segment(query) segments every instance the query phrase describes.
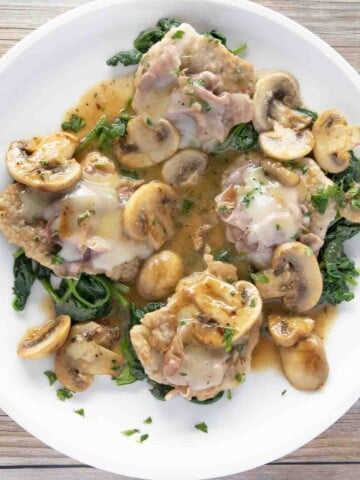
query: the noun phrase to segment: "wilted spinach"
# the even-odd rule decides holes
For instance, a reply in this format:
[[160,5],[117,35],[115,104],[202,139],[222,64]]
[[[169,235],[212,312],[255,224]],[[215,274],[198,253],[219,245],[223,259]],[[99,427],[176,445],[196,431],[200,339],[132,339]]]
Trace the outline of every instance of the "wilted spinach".
[[113,123],[109,123],[106,115],[102,115],[93,128],[81,141],[74,154],[78,154],[85,150],[95,143],[100,151],[105,151],[111,150],[115,139],[125,135],[128,121],[128,115],[120,115]]
[[324,245],[319,253],[319,262],[323,277],[323,292],[319,303],[339,304],[343,301],[349,301],[354,298],[354,294],[350,290],[349,285],[355,284],[355,279],[359,274],[355,266],[354,261],[348,258],[344,251],[344,241],[348,240],[360,232],[360,225],[349,222],[342,218],[333,223],[329,229],[326,236]]
[[300,111],[299,112],[309,116],[310,117],[311,117],[313,122],[317,120],[318,116],[319,115],[315,112],[305,108],[301,107],[295,109],[298,111]]
[[360,182],[360,158],[357,158],[351,150],[351,159],[348,168],[342,172],[335,174],[328,174],[329,178],[336,184],[345,192],[350,189],[354,182]]
[[25,256],[23,248],[18,248],[14,254],[14,262],[13,269],[14,277],[13,292],[15,296],[12,304],[14,309],[17,311],[22,311],[25,307],[28,298],[31,292],[31,289],[36,277],[33,267],[32,260]]
[[140,62],[142,55],[148,51],[152,46],[163,38],[166,32],[172,28],[178,26],[182,23],[179,20],[171,18],[162,18],[157,23],[155,27],[152,27],[140,32],[133,42],[134,49],[127,51],[121,51],[109,58],[106,63],[110,66],[115,66],[120,63],[125,66],[138,64]]
[[258,134],[251,122],[248,123],[240,124],[234,127],[226,139],[215,147],[214,153],[221,153],[229,150],[242,151],[246,151],[254,149],[258,146]]

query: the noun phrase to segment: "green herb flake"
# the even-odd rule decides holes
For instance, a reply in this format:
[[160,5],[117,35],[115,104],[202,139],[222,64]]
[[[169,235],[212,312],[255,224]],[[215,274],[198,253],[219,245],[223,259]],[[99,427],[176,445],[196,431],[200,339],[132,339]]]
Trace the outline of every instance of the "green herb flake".
[[207,112],[211,111],[212,107],[207,101],[205,101],[201,100],[200,102],[199,100],[200,106],[201,104],[202,111]]
[[295,110],[299,111],[299,112],[309,116],[311,117],[313,121],[316,121],[318,117],[318,114],[315,112],[305,108],[296,108]]
[[281,394],[283,397],[287,392],[286,388],[285,390],[282,391]]
[[256,192],[259,191],[259,188],[257,187],[252,190],[244,195],[241,201],[242,204],[247,208],[249,207],[250,203],[254,198]]
[[225,327],[224,330],[223,337],[223,341],[225,345],[225,350],[226,352],[230,352],[232,348],[232,342],[235,331],[233,328]]
[[278,232],[281,228],[281,225],[280,224],[276,224],[276,229]]
[[232,263],[233,259],[233,255],[231,251],[230,250],[226,248],[222,248],[215,251],[213,256],[214,260],[223,262],[228,263]]
[[136,442],[140,443],[143,443],[144,442],[149,438],[149,434],[143,434],[139,437],[141,438]]
[[64,401],[73,397],[73,393],[68,389],[66,388],[61,388],[63,389],[58,389],[56,393],[58,398],[62,401]]
[[194,427],[199,430],[205,433],[208,433],[208,427],[205,422],[201,422],[201,423],[196,424]]
[[79,226],[83,222],[90,217],[95,214],[95,210],[86,210],[86,211],[78,215],[77,219],[77,223]]
[[83,408],[81,408],[77,410],[74,410],[74,414],[75,413],[78,415],[83,417],[84,419],[85,415],[85,412]]
[[189,214],[192,209],[195,205],[194,201],[187,199],[183,199],[181,203],[181,212],[184,216],[185,215]]
[[58,253],[51,258],[51,263],[54,265],[60,265],[64,263],[65,261],[65,259],[61,256]]
[[146,424],[152,424],[152,419],[150,416],[144,420],[143,423]]
[[177,30],[172,36],[171,38],[174,39],[180,39],[184,36],[185,32],[182,30]]
[[227,393],[227,398],[228,400],[232,400],[232,394],[231,390],[228,390]]
[[307,246],[305,248],[305,254],[310,257],[313,255],[313,251],[311,247]]
[[250,275],[251,279],[255,282],[264,283],[269,283],[269,279],[264,273],[260,272],[256,273],[250,273]]
[[139,51],[136,49],[131,49],[133,50],[125,51],[121,51],[115,54],[109,58],[105,63],[109,66],[116,66],[120,63],[125,66],[136,65],[140,62],[141,59],[143,54]]
[[235,376],[235,380],[239,383],[243,383],[245,380],[245,375],[238,372]]
[[125,430],[121,432],[123,435],[127,436],[131,436],[137,433],[140,433],[140,430],[138,429],[128,429],[130,430]]
[[77,132],[86,126],[86,124],[85,120],[76,114],[71,114],[70,118],[68,121],[64,121],[61,126],[61,127],[64,131],[68,131]]
[[247,49],[247,43],[242,43],[240,46],[235,49],[229,51],[235,55],[237,55],[243,52]]
[[137,172],[138,171],[127,169],[120,169],[120,174],[123,176],[138,180],[139,176]]
[[179,77],[180,73],[180,69],[178,68],[176,68],[171,70],[170,69],[169,74],[173,75],[177,77]]
[[47,370],[49,371],[45,371],[44,374],[48,379],[49,381],[49,385],[51,386],[56,382],[57,378],[56,374],[54,372]]
[[146,120],[146,124],[149,126],[153,126],[154,124],[154,122],[150,119],[152,118],[147,117]]
[[256,305],[256,301],[253,297],[253,299],[251,299],[250,304],[249,304],[251,308],[254,308]]
[[218,144],[215,148],[214,153],[222,153],[228,150],[232,150],[241,152],[255,149],[258,145],[258,134],[251,122],[247,123],[243,123],[236,126],[232,129],[228,136],[223,142]]

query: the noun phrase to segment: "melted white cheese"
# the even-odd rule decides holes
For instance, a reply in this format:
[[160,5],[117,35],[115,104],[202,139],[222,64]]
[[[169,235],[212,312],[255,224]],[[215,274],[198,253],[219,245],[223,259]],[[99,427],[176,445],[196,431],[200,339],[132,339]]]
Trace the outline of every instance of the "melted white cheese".
[[[245,187],[241,186],[237,188],[238,197],[244,208],[249,220],[248,243],[260,243],[266,246],[270,246],[285,242],[295,237],[299,230],[299,226],[301,217],[301,211],[299,205],[297,188],[285,187],[278,182],[271,180],[265,176],[263,170],[259,167],[251,167],[245,171],[243,176]],[[245,195],[248,200],[244,203]]]

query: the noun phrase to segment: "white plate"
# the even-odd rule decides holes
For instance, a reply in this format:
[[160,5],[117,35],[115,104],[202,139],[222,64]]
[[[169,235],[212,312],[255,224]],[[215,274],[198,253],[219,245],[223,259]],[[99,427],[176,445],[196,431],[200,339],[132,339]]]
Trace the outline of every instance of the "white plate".
[[[178,479],[209,478],[246,470],[276,459],[303,445],[336,421],[360,396],[360,378],[356,369],[360,362],[360,323],[358,317],[360,294],[353,303],[342,305],[338,319],[331,329],[326,345],[330,366],[330,374],[327,384],[320,392],[310,394],[293,390],[279,373],[271,370],[249,375],[245,384],[235,392],[232,401],[224,399],[211,406],[198,406],[177,398],[167,403],[157,401],[148,393],[146,384],[136,384],[129,387],[116,387],[108,378],[99,380],[90,390],[64,403],[57,399],[54,386],[50,388],[42,371],[52,367],[52,361],[23,361],[16,357],[16,344],[24,329],[45,320],[37,302],[43,295],[40,289],[33,294],[30,302],[23,314],[16,314],[11,307],[12,264],[11,249],[2,236],[0,242],[2,266],[0,295],[1,313],[0,336],[0,406],[27,430],[54,448],[78,460],[105,470],[132,476],[155,479]],[[173,16],[189,22],[201,31],[213,27],[225,33],[234,47],[245,40],[249,46],[247,56],[258,68],[288,69],[299,79],[304,101],[314,109],[339,108],[350,121],[359,123],[360,82],[357,74],[338,54],[314,35],[290,20],[255,4],[237,0],[150,0],[123,1],[103,0],[86,5],[57,18],[30,35],[4,56],[0,63],[0,151],[2,158],[8,143],[13,139],[45,133],[58,128],[63,113],[90,85],[121,71],[105,66],[105,60],[116,51],[130,47],[132,40],[140,30],[152,25],[160,17]],[[121,434],[122,430],[137,427],[151,435],[143,445]],[[0,180],[2,190],[9,180],[2,161]],[[210,429],[207,435],[193,427],[204,420]],[[85,408],[85,420],[73,413],[73,409]],[[357,241],[353,241],[349,252],[356,258]],[[153,419],[153,425],[143,425],[141,421],[150,415]],[[288,394],[280,395],[285,388]]]

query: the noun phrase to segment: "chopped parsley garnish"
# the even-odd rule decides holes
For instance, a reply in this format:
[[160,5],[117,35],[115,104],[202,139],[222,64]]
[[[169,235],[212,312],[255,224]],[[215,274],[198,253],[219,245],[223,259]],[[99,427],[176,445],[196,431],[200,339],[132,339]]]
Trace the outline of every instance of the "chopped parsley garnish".
[[57,378],[56,374],[54,372],[50,371],[45,371],[44,374],[48,379],[49,381],[49,385],[51,386],[56,382]]
[[205,433],[208,433],[208,427],[205,422],[201,422],[201,423],[196,424],[194,427],[199,430]]
[[245,380],[245,375],[238,372],[235,376],[235,380],[239,383],[243,383]]
[[230,250],[226,248],[222,248],[215,251],[213,256],[214,260],[223,262],[228,263],[232,263],[233,259],[233,255],[231,251]]
[[247,49],[247,43],[244,43],[240,45],[235,49],[229,51],[235,55],[237,55],[241,53]]
[[225,350],[226,352],[230,352],[232,348],[232,340],[234,336],[235,332],[236,331],[232,328],[226,327],[224,329],[223,337],[223,341],[225,345]]
[[63,389],[58,389],[56,393],[57,393],[57,397],[62,401],[64,401],[73,397],[73,394],[69,389],[65,388],[61,388]]
[[138,179],[139,177],[137,171],[128,169],[120,169],[120,172],[122,176],[128,177],[134,179]]
[[146,120],[147,125],[149,126],[153,126],[154,124],[154,122],[150,119],[152,118],[147,117]]
[[145,424],[152,424],[152,419],[153,418],[149,417],[142,422]]
[[286,388],[285,390],[282,391],[281,394],[283,397],[287,392]]
[[188,78],[187,83],[191,85],[197,85],[203,87],[205,86],[205,81],[202,79],[201,78],[197,79],[192,78]]
[[77,410],[74,410],[74,413],[78,414],[80,416],[85,417],[85,412],[83,408],[81,408]]
[[253,297],[253,299],[251,299],[249,306],[250,304],[250,307],[254,308],[256,305],[256,301]]
[[140,430],[138,429],[130,429],[128,430],[122,431],[121,433],[126,436],[131,436],[137,433],[140,433]]
[[194,201],[187,199],[183,199],[181,203],[181,213],[185,215],[188,214],[195,205]]
[[64,121],[61,126],[61,127],[64,131],[68,131],[77,132],[82,128],[83,128],[87,125],[86,124],[85,120],[76,114],[71,114],[70,118],[68,121]]
[[143,434],[139,437],[141,438],[136,442],[140,443],[143,443],[145,441],[149,438],[149,434]]
[[255,193],[260,189],[257,187],[252,190],[244,195],[241,201],[241,203],[245,205],[246,208],[248,208],[250,204],[250,203],[254,198]]
[[174,39],[180,39],[184,36],[185,32],[182,30],[177,30],[172,36],[171,38]]
[[320,214],[324,214],[327,208],[329,200],[332,199],[336,202],[338,206],[343,207],[346,205],[345,197],[345,193],[339,186],[334,184],[329,186],[325,188],[323,186],[319,186],[315,194],[311,195],[311,200],[314,207]]
[[212,109],[212,106],[206,101],[200,100],[199,102],[203,111],[208,112]]
[[86,211],[78,215],[77,220],[78,225],[81,225],[81,223],[91,216],[95,214],[95,210],[86,210]]
[[180,73],[180,69],[178,68],[176,68],[169,71],[170,74],[175,76],[178,77],[179,77]]
[[318,114],[315,112],[305,108],[298,108],[294,109],[302,113],[311,117],[313,121],[316,121],[318,117]]
[[305,253],[307,256],[311,256],[313,255],[313,251],[311,247],[307,246],[305,248]]
[[276,224],[276,229],[278,232],[281,228],[281,225],[280,224]]
[[232,399],[232,394],[231,390],[228,390],[227,393],[227,399],[230,400]]
[[51,258],[51,263],[54,265],[59,265],[64,263],[65,261],[65,259],[61,256],[58,253]]
[[226,205],[220,205],[217,209],[218,212],[224,214],[229,212],[230,208]]
[[251,279],[255,282],[265,283],[269,283],[269,279],[264,273],[260,272],[256,273],[250,273],[250,275]]

